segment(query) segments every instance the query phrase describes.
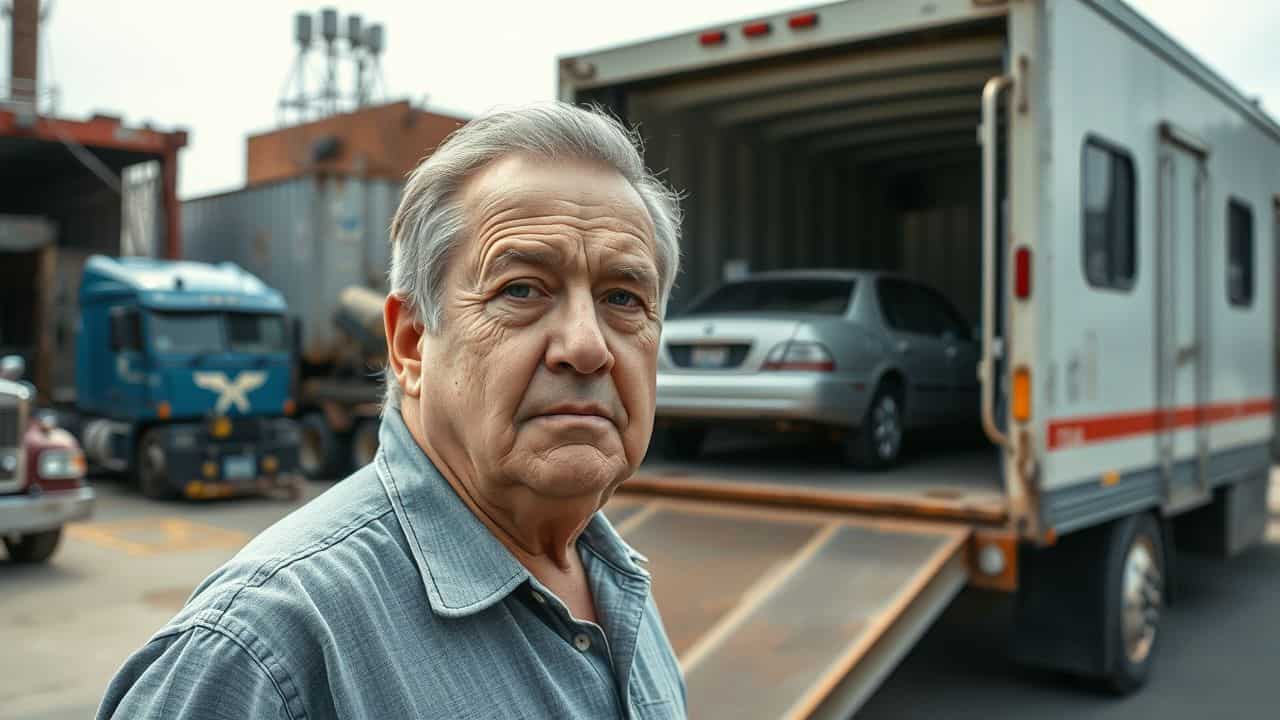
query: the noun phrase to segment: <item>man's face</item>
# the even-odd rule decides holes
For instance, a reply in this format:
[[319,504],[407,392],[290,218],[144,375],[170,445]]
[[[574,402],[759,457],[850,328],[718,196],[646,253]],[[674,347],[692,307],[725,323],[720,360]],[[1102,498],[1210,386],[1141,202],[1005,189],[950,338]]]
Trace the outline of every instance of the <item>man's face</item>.
[[503,503],[504,493],[527,492],[546,498],[600,497],[601,501],[641,463],[652,431],[660,318],[658,278],[652,224],[637,192],[622,176],[607,167],[578,161],[540,161],[512,155],[483,168],[462,189],[460,200],[468,223],[444,278],[442,327],[437,335],[423,334],[422,385],[419,401],[425,439],[434,445],[444,443],[449,464],[466,462],[469,476],[490,502]]

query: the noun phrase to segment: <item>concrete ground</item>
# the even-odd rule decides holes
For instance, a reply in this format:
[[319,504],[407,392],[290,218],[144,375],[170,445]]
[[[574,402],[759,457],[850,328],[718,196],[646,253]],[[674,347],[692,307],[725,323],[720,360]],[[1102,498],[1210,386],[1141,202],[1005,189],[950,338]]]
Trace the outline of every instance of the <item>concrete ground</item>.
[[[1277,507],[1268,543],[1228,562],[1185,558],[1179,598],[1163,625],[1157,670],[1147,691],[1123,701],[1099,695],[1084,684],[1052,674],[1025,671],[1010,665],[1003,656],[1009,604],[1004,596],[973,591],[960,596],[858,717],[867,718],[1179,718],[1276,716],[1275,671],[1280,644],[1280,513]],[[306,498],[296,502],[253,498],[197,503],[148,501],[111,481],[97,483],[100,498],[93,520],[69,527],[57,556],[46,566],[22,567],[0,560],[0,718],[65,719],[91,717],[105,686],[125,657],[137,648],[179,608],[196,584],[258,532],[331,484],[311,483]],[[1280,484],[1273,480],[1273,502],[1280,499]]]

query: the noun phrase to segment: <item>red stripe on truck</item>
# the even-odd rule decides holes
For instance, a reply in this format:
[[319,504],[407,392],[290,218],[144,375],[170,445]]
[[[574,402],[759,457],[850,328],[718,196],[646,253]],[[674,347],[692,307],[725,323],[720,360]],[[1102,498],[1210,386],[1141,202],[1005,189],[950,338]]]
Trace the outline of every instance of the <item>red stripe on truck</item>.
[[1274,406],[1272,398],[1257,398],[1231,402],[1174,408],[1167,410],[1149,410],[1050,420],[1048,428],[1048,446],[1050,451],[1071,448],[1093,443],[1115,440],[1214,423],[1238,420],[1271,413]]

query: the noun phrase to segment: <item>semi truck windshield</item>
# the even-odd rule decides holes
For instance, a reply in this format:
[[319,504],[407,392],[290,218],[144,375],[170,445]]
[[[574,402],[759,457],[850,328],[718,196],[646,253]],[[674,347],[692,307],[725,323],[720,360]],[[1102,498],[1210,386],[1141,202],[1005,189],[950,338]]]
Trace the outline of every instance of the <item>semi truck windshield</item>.
[[152,346],[156,352],[170,354],[203,354],[219,352],[265,353],[283,353],[288,351],[284,317],[277,315],[244,313],[150,312],[149,330]]

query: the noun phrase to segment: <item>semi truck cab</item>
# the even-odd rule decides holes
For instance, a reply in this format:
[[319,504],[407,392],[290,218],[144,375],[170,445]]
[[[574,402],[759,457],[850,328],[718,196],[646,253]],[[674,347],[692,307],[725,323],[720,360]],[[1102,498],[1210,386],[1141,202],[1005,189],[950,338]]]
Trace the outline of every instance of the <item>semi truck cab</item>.
[[291,355],[285,304],[282,295],[236,265],[93,256],[85,263],[79,293],[80,314],[76,342],[76,409],[78,427],[89,461],[106,469],[129,472],[147,496],[162,498],[183,495],[193,498],[220,497],[247,491],[297,488],[299,430],[293,418]]

